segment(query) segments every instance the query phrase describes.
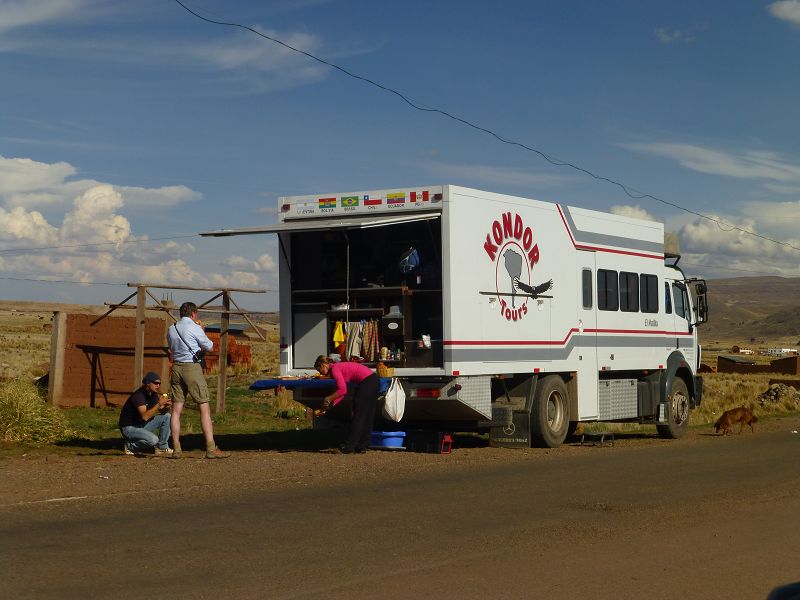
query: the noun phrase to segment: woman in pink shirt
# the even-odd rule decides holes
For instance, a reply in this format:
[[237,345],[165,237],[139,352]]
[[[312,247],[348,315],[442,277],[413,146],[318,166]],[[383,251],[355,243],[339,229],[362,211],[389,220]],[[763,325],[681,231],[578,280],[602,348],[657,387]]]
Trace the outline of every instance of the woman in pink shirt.
[[331,405],[335,406],[339,403],[347,392],[347,384],[352,383],[356,385],[353,395],[353,417],[350,431],[345,443],[340,447],[341,453],[365,452],[370,443],[379,389],[379,378],[371,369],[359,363],[351,362],[331,362],[325,355],[320,355],[315,362],[314,368],[318,371],[322,377],[331,377],[335,382],[338,388],[325,398],[323,404],[323,410],[327,410]]

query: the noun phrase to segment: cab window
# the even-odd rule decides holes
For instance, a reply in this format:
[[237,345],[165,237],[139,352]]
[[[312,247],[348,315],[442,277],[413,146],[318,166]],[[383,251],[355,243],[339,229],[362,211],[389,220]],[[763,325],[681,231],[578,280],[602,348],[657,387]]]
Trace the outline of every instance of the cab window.
[[665,314],[672,314],[672,305],[670,289],[670,283],[665,282],[664,286],[665,298]]
[[688,319],[687,308],[685,301],[685,291],[677,284],[673,283],[672,288],[675,311],[675,315],[684,319]]

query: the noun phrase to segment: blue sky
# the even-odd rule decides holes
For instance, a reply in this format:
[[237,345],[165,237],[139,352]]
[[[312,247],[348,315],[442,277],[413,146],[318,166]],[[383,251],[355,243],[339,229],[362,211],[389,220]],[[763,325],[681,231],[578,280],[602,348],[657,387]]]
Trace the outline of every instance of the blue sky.
[[[732,230],[654,200],[632,200],[620,188],[562,167],[435,114],[417,112],[390,95],[243,30],[202,23],[173,0],[0,0],[0,298],[95,303],[120,300],[129,293],[127,287],[97,284],[139,282],[271,289],[267,294],[239,296],[240,304],[258,310],[277,306],[276,243],[273,236],[212,239],[194,237],[199,231],[273,223],[278,196],[447,183],[655,219],[680,234],[684,263],[692,274],[719,277],[773,274],[797,277],[799,250]],[[414,1],[309,0],[260,2],[193,0],[186,4],[207,17],[244,24],[401,92],[423,105],[436,107],[640,191],[800,248],[800,0],[672,2]],[[94,285],[39,283],[24,279],[79,281]]]

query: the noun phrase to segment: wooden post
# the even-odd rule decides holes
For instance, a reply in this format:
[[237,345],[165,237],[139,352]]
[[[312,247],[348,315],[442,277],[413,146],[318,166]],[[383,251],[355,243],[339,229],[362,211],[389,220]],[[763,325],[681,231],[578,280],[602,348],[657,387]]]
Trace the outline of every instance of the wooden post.
[[216,410],[216,414],[225,413],[226,386],[228,341],[230,316],[230,292],[224,290],[222,294],[223,302],[223,312],[221,316],[220,333],[219,358],[219,365]]
[[66,339],[66,320],[67,312],[59,311],[54,313],[52,324],[51,344],[50,355],[50,365],[48,379],[48,401],[53,406],[58,406],[63,394],[64,364],[64,347]]
[[135,359],[132,389],[137,389],[141,384],[143,378],[144,358],[145,320],[146,292],[146,288],[142,286],[137,287],[136,326],[135,351]]

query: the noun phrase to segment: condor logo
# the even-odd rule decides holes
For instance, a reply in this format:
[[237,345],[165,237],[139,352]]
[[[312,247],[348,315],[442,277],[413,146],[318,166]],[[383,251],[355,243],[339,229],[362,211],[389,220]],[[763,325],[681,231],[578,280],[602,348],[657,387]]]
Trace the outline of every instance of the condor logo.
[[503,213],[501,219],[493,221],[483,246],[487,256],[495,266],[495,291],[479,292],[483,295],[495,296],[499,303],[501,315],[508,321],[516,322],[528,314],[527,302],[530,298],[547,297],[541,295],[553,287],[552,279],[544,283],[534,286],[531,277],[534,266],[538,263],[540,256],[538,244],[534,242],[532,229],[525,225],[519,214]]

